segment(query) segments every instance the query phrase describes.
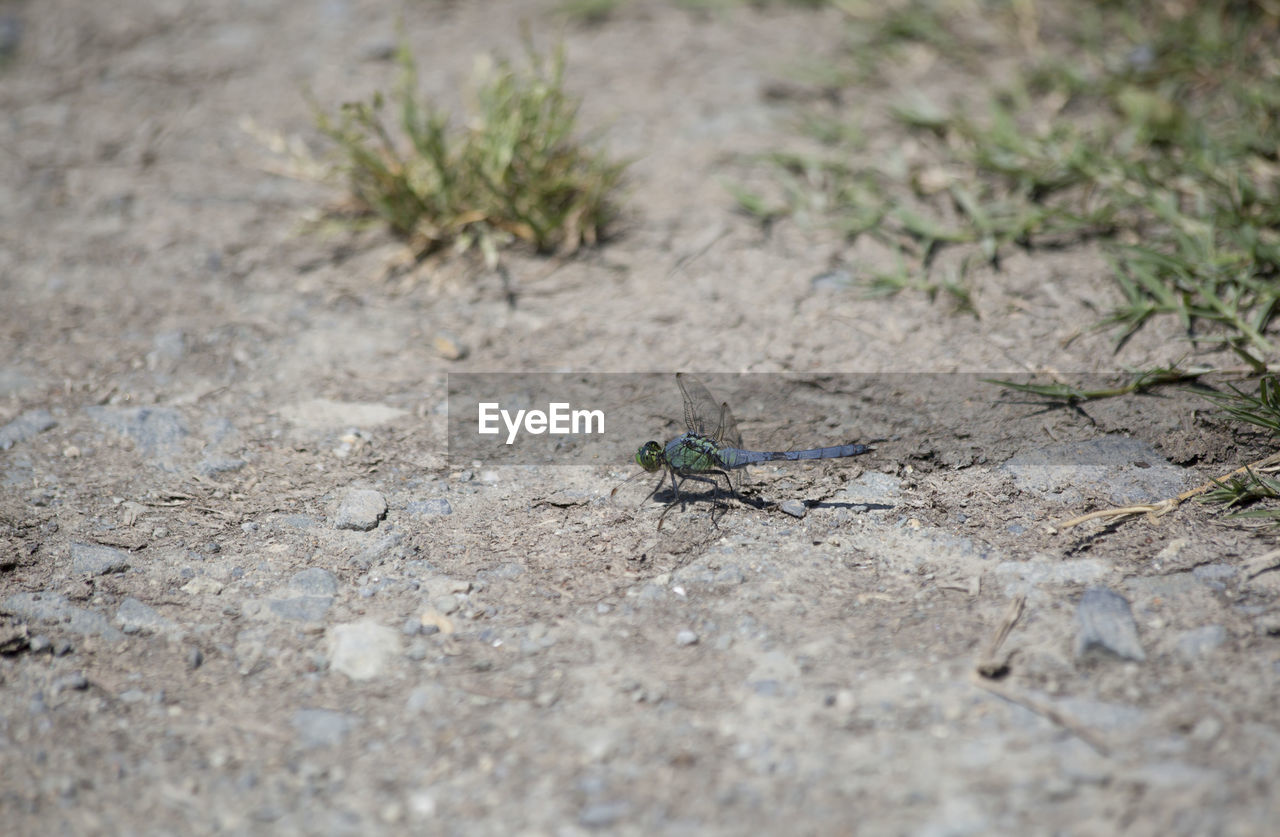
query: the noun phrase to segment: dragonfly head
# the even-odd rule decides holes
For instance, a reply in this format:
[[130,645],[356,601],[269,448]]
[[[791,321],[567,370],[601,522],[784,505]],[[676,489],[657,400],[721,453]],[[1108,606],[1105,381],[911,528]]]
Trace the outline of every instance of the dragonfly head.
[[663,449],[659,443],[655,441],[648,441],[637,452],[635,458],[636,462],[646,471],[652,472],[657,470],[662,467],[663,461]]

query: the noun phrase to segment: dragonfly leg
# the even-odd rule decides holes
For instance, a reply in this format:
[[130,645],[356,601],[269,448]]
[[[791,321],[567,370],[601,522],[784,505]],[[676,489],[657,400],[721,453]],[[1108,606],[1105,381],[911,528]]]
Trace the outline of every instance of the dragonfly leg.
[[[666,506],[659,518],[658,526],[660,530],[666,515],[678,502],[683,510],[685,502],[678,489],[679,483],[688,480],[710,484],[718,491],[721,484],[713,477],[716,475],[724,477],[731,496],[742,501],[733,487],[729,472],[722,470],[717,470],[694,474],[688,473],[678,475],[674,469],[670,471],[674,498],[672,502]],[[660,482],[654,493],[662,486]]]
[[731,476],[726,470],[717,470],[713,472],[714,473],[725,478],[726,484],[732,497],[740,502],[743,502],[741,498],[734,487]]

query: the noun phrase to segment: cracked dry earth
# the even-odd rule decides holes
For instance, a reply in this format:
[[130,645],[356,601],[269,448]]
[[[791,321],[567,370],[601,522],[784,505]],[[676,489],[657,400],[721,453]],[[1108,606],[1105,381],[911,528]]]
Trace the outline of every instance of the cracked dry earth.
[[[704,18],[661,2],[635,2],[599,27],[564,27],[569,87],[585,99],[581,118],[632,164],[624,217],[605,247],[564,263],[510,255],[514,294],[469,262],[444,261],[386,280],[398,244],[376,233],[304,234],[301,221],[336,193],[271,173],[272,156],[240,127],[242,119],[316,143],[304,92],[336,104],[387,85],[397,19],[420,58],[426,92],[452,102],[478,53],[518,54],[521,19],[546,44],[563,28],[551,2],[43,2],[0,4],[22,39],[0,74],[0,550],[0,816],[5,834],[705,834],[1273,834],[1280,819],[1280,626],[1271,534],[1229,524],[1192,502],[1165,517],[1047,533],[1044,524],[1113,503],[1164,498],[1259,457],[1184,392],[1056,410],[934,373],[1106,372],[1184,353],[1174,324],[1154,323],[1115,355],[1105,333],[1064,341],[1112,298],[1101,254],[1087,247],[1017,253],[976,278],[976,318],[918,296],[869,301],[824,279],[833,263],[885,257],[817,230],[781,223],[767,233],[733,213],[721,179],[747,176],[742,156],[795,142],[785,106],[762,94],[801,57],[839,56],[842,19],[836,12],[744,7]],[[447,371],[880,372],[853,391],[829,386],[816,403],[828,427],[885,441],[859,460],[752,471],[755,490],[801,514],[731,504],[710,527],[697,502],[667,518],[682,547],[654,535],[661,505],[608,502],[631,465],[450,468],[444,432]],[[856,91],[873,154],[905,146],[884,111],[890,90]],[[904,67],[902,84],[943,91],[956,81]],[[761,418],[743,429],[762,439],[778,433]]]

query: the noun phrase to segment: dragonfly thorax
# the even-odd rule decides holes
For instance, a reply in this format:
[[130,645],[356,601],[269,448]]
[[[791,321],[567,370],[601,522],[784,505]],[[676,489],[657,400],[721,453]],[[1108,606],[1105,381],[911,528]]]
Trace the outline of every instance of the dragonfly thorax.
[[664,463],[663,447],[657,441],[647,441],[636,453],[635,460],[645,471],[650,472],[660,469]]

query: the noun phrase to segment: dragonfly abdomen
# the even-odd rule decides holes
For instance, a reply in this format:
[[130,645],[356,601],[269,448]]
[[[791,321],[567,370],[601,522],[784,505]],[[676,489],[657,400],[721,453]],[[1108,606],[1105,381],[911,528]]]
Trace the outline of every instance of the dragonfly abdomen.
[[791,451],[753,451],[734,448],[721,448],[718,454],[725,468],[736,468],[767,461],[780,461],[818,460],[848,457],[862,454],[871,451],[870,446],[859,444],[844,445]]

